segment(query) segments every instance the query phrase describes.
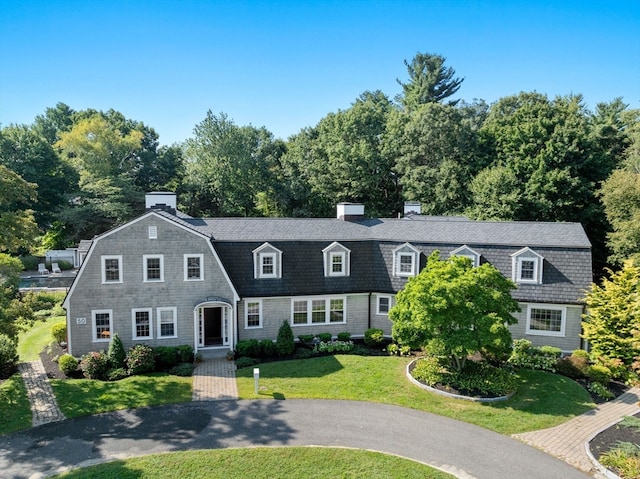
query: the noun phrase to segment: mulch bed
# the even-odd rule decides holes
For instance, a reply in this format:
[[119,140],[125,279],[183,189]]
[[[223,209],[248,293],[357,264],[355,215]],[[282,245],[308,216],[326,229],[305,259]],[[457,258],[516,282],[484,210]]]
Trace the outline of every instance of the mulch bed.
[[[624,427],[616,424],[596,435],[589,444],[590,451],[597,460],[602,454],[615,448],[619,442],[627,442],[640,445],[640,429],[633,427]],[[640,419],[640,412],[634,416]]]
[[59,357],[67,352],[67,350],[54,342],[43,350],[40,354],[40,358],[42,362],[48,378],[53,379],[67,379],[64,373],[59,368],[57,361]]

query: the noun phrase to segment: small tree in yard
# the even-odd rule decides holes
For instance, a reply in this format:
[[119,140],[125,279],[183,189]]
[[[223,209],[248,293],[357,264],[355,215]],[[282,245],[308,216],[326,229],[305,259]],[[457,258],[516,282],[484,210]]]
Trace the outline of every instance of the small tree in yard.
[[292,355],[295,350],[295,341],[291,327],[286,319],[280,326],[276,342],[276,348],[279,356],[283,357]]
[[467,356],[479,352],[501,358],[507,357],[511,349],[512,339],[507,326],[517,321],[510,313],[520,310],[518,305],[509,292],[517,286],[505,277],[493,266],[487,263],[475,268],[468,258],[455,256],[447,260],[441,260],[437,250],[429,258],[426,266],[419,275],[409,280],[405,288],[398,293],[396,305],[389,311],[389,317],[393,323],[392,332],[393,339],[400,344],[414,348],[429,347],[430,342],[444,356],[448,359],[452,368],[462,372]]
[[620,360],[629,368],[640,354],[640,267],[636,266],[629,260],[620,271],[610,274],[610,279],[605,278],[600,286],[593,284],[591,290],[587,293],[586,300],[589,314],[584,316],[583,327],[583,337],[590,342],[592,356],[612,360]]

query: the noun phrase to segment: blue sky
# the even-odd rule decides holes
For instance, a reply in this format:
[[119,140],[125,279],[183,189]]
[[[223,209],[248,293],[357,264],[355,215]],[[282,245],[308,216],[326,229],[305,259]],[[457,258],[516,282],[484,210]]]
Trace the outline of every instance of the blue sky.
[[74,109],[114,109],[157,130],[163,145],[191,138],[194,126],[205,118],[207,110],[226,113],[237,125],[264,126],[282,140],[316,123],[330,112],[348,108],[363,91],[380,90],[392,98],[401,90],[395,79],[408,79],[403,60],[409,60],[418,52],[441,53],[464,81],[456,97],[469,101],[479,97],[489,102],[523,91],[537,91],[551,96],[581,93],[589,109],[620,96],[633,108],[640,108],[640,1],[534,1],[282,1],[60,1],[0,0],[0,126],[31,122],[46,109],[62,101]]

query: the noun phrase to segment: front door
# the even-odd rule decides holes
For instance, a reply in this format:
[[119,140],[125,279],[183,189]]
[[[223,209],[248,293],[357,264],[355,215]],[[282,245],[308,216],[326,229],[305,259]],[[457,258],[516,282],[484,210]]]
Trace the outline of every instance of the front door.
[[199,308],[198,347],[203,348],[229,345],[229,307],[225,306],[204,306]]

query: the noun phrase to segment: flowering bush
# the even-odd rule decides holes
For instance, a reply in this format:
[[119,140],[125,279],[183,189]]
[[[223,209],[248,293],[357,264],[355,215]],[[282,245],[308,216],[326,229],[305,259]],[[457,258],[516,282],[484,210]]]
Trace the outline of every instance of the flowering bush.
[[104,351],[98,352],[93,351],[81,357],[80,368],[86,378],[93,379],[97,379],[101,380],[105,378],[109,367],[108,357]]
[[153,371],[155,368],[155,352],[151,347],[143,345],[137,345],[130,348],[127,356],[126,363],[129,374],[135,375]]
[[342,341],[336,340],[326,342],[322,341],[314,347],[314,351],[321,353],[349,352],[353,349],[353,341]]

